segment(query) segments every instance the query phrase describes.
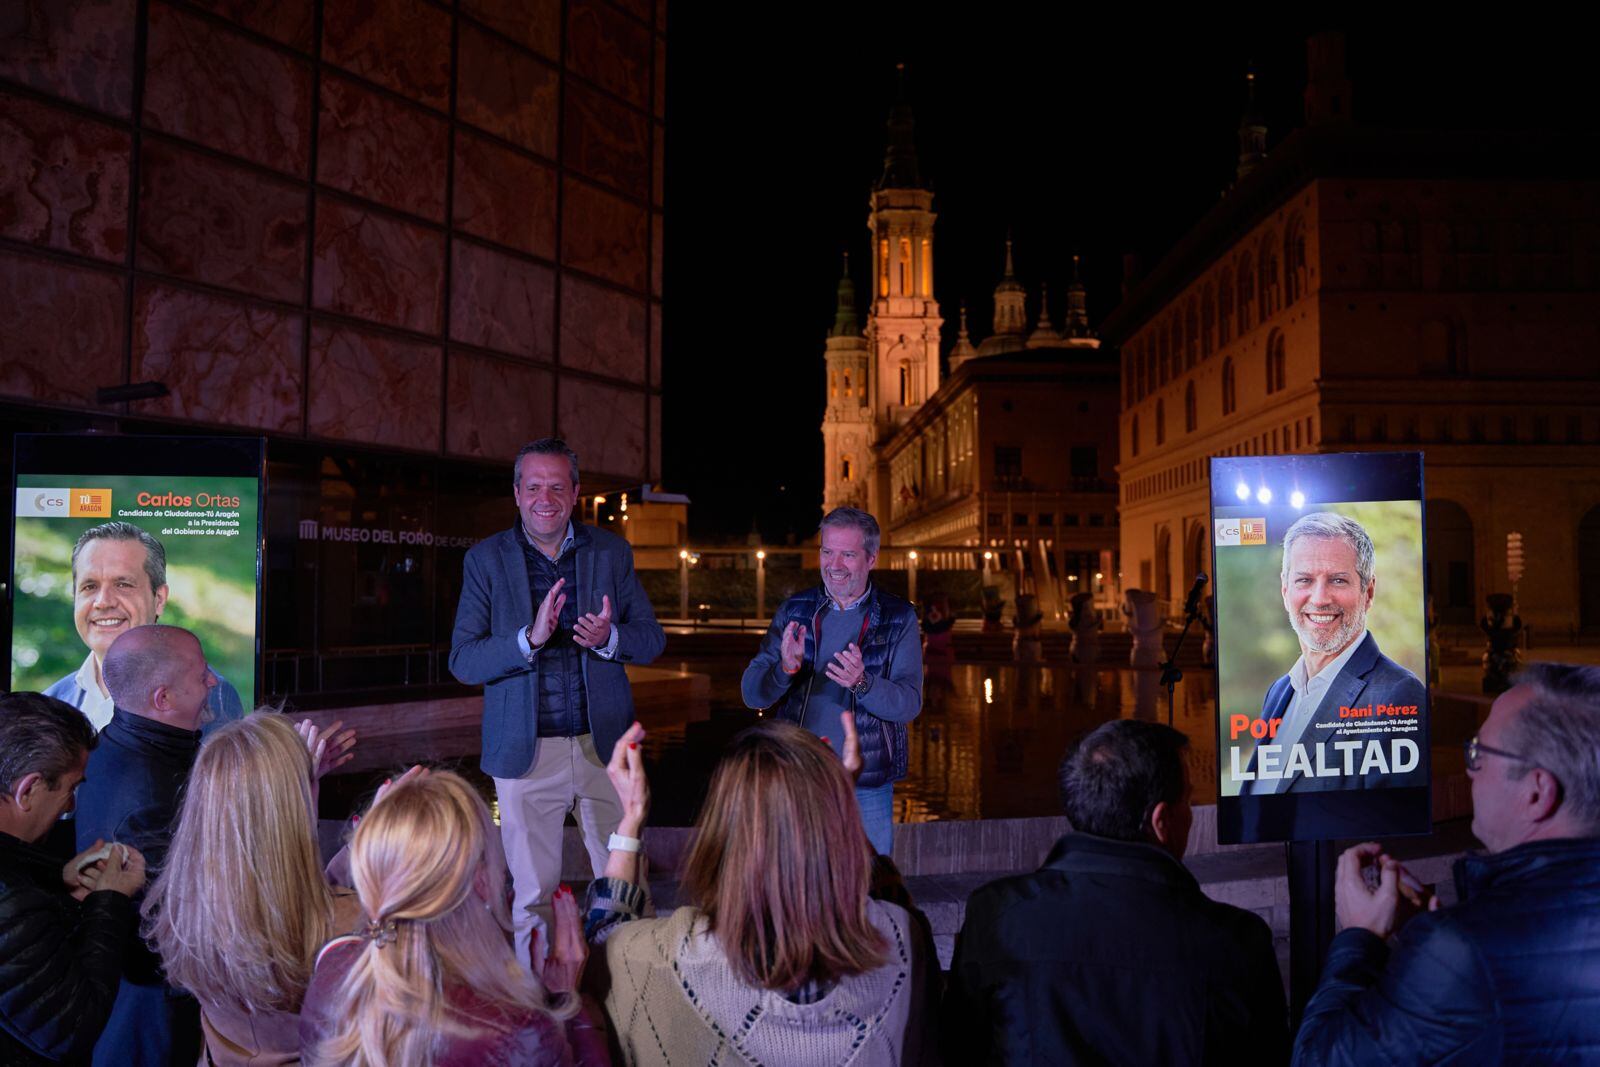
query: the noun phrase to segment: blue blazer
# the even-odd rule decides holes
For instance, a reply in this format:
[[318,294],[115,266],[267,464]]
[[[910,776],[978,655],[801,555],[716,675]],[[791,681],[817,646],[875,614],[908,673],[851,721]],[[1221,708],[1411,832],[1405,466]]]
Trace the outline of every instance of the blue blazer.
[[[465,685],[484,685],[481,766],[485,773],[498,778],[520,778],[534,765],[537,738],[536,709],[539,657],[525,658],[516,638],[536,617],[518,524],[479,543],[467,553],[449,660],[450,672]],[[581,660],[592,734],[600,759],[609,759],[613,746],[634,720],[634,708],[624,663],[648,664],[663,652],[665,637],[634,569],[631,547],[620,537],[594,527],[585,527],[590,544],[576,550],[577,587],[564,592],[576,598],[579,614],[601,611],[603,595],[610,598],[618,642],[612,661],[585,650]]]
[[[1386,716],[1375,719],[1339,719],[1338,708],[1381,704],[1417,706],[1417,722],[1425,721],[1428,690],[1413,673],[1383,655],[1370,631],[1326,691],[1300,741],[1326,744],[1334,740],[1331,730],[1316,730],[1317,723],[1355,724],[1370,721],[1386,721]],[[1426,752],[1416,769],[1399,775],[1371,772],[1363,777],[1306,778],[1296,775],[1284,792],[1312,792],[1356,788],[1416,786],[1426,784]],[[1262,718],[1267,721],[1280,720],[1287,712],[1294,693],[1287,673],[1270,686],[1263,701]],[[1332,766],[1336,754],[1330,752],[1327,763]]]

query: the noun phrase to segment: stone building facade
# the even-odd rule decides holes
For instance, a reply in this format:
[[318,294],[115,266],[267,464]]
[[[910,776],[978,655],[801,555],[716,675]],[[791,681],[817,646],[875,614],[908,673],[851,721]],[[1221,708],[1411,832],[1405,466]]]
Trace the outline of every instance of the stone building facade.
[[1463,135],[1365,129],[1344,119],[1349,97],[1336,46],[1313,40],[1306,124],[1263,159],[1243,134],[1239,182],[1151,273],[1135,285],[1102,331],[1121,346],[1120,480],[1123,584],[1154,590],[1176,612],[1195,572],[1210,569],[1207,474],[1209,457],[1365,450],[1420,450],[1425,454],[1428,584],[1442,623],[1465,626],[1482,613],[1485,594],[1507,590],[1505,534],[1523,533],[1530,563],[1517,591],[1522,617],[1552,638],[1600,624],[1600,180],[1595,139],[1553,135]]

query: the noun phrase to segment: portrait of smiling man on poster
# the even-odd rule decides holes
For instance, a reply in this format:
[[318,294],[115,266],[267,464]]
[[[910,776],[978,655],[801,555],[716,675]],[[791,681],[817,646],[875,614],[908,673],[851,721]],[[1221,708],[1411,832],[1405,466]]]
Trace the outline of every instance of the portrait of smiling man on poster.
[[1262,737],[1252,756],[1242,792],[1248,795],[1421,785],[1427,781],[1416,740],[1400,736],[1424,714],[1426,687],[1413,672],[1383,654],[1367,623],[1378,589],[1375,545],[1363,525],[1352,518],[1326,510],[1300,516],[1284,534],[1280,591],[1288,623],[1298,641],[1301,656],[1267,689],[1261,708]]

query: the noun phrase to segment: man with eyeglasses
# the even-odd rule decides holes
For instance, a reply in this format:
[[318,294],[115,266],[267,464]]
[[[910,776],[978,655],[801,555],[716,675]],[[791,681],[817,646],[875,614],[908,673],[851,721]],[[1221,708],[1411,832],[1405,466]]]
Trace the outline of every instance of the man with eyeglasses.
[[1381,1063],[1574,1063],[1600,1060],[1600,668],[1535,663],[1493,704],[1490,715],[1465,749],[1475,811],[1471,828],[1486,850],[1460,859],[1454,868],[1459,904],[1440,910],[1436,898],[1421,906],[1413,879],[1375,843],[1354,846],[1341,856],[1335,878],[1336,913],[1342,929],[1332,943],[1320,986],[1310,1002],[1296,1042],[1295,1063],[1326,1065]]

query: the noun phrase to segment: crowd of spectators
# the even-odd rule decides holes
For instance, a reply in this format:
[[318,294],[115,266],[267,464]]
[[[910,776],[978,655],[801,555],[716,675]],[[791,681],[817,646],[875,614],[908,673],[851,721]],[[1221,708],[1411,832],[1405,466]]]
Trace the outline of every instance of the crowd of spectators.
[[[198,639],[183,629],[150,624],[117,638],[102,666],[116,712],[100,734],[78,708],[36,693],[0,697],[0,1063],[466,1065],[1250,1063],[1579,1063],[1600,1059],[1600,668],[1538,665],[1497,701],[1467,751],[1476,835],[1486,848],[1457,864],[1459,902],[1445,909],[1376,843],[1343,854],[1335,883],[1340,932],[1298,1033],[1292,1032],[1270,930],[1259,916],[1209,899],[1183,862],[1193,823],[1186,737],[1162,724],[1117,719],[1081,738],[1061,764],[1062,801],[1071,826],[1035,872],[994,881],[971,895],[948,975],[941,972],[930,929],[887,857],[875,854],[857,808],[860,744],[846,712],[838,748],[794,723],[764,719],[736,737],[716,769],[679,874],[682,907],[655,914],[640,850],[616,846],[581,900],[568,888],[554,894],[548,942],[521,953],[513,936],[506,857],[490,810],[473,786],[451,771],[414,767],[381,787],[327,862],[318,845],[318,781],[352,755],[351,731],[320,731],[267,709],[200,735],[213,677]],[[635,722],[615,743],[605,770],[621,811],[618,840],[640,839],[651,800]],[[69,858],[45,844],[76,800],[77,854]]]

